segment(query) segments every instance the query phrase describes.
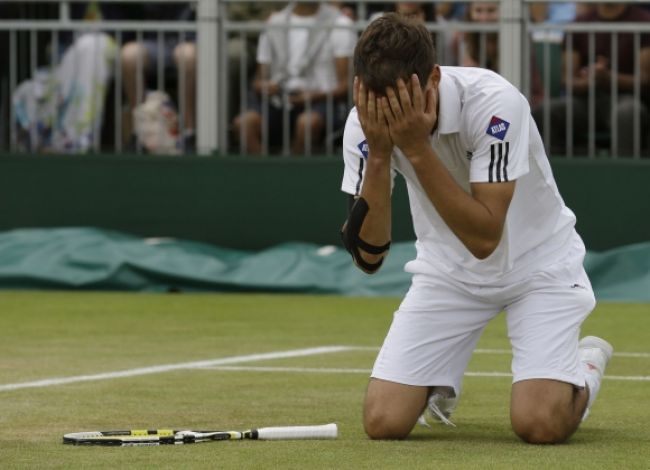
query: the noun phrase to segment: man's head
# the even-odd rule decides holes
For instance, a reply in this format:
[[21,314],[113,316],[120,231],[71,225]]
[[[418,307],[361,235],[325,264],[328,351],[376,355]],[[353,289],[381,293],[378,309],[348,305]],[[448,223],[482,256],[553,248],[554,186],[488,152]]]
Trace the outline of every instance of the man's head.
[[362,34],[356,46],[354,56],[354,65],[355,73],[367,88],[383,96],[387,87],[394,87],[398,77],[409,83],[412,74],[417,74],[421,85],[424,89],[436,66],[435,47],[430,33],[422,22],[405,17],[395,13],[388,13],[371,22]]

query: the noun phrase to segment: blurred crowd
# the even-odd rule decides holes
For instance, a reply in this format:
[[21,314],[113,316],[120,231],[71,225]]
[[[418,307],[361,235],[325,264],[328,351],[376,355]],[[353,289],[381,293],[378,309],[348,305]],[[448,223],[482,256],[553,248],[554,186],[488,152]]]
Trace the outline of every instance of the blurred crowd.
[[[265,155],[281,153],[300,155],[338,144],[351,100],[352,57],[358,34],[355,21],[369,21],[391,10],[426,23],[450,26],[433,33],[441,65],[483,67],[499,72],[500,39],[496,28],[464,32],[453,29],[453,22],[499,23],[499,2],[431,2],[361,3],[331,2],[236,2],[224,4],[226,19],[264,24],[261,34],[230,34],[225,49],[227,95],[230,153]],[[196,151],[197,69],[196,35],[193,31],[161,32],[144,31],[65,33],[37,38],[47,46],[38,48],[35,60],[19,55],[19,62],[37,61],[38,71],[17,63],[19,82],[10,99],[16,128],[15,143],[24,150],[81,152],[110,147],[125,152],[187,154]],[[596,131],[598,145],[609,150],[614,134],[619,154],[633,154],[635,121],[642,130],[638,137],[642,149],[648,149],[648,95],[650,80],[650,34],[618,33],[613,45],[610,32],[596,33],[592,44],[587,33],[563,34],[561,30],[538,30],[531,34],[529,99],[540,131],[549,139],[552,153],[565,154],[568,138],[576,149],[587,145],[589,131]],[[629,22],[650,22],[650,9],[639,3],[563,3],[532,3],[526,13],[532,23]],[[194,3],[86,3],[71,3],[71,18],[92,21],[195,21]],[[20,17],[22,12],[0,4],[0,18]],[[1,33],[0,51],[6,52],[10,44],[6,33]],[[590,129],[588,113],[597,113]],[[7,84],[7,70],[0,79]],[[107,106],[116,101],[124,106]],[[571,124],[573,136],[566,134]]]

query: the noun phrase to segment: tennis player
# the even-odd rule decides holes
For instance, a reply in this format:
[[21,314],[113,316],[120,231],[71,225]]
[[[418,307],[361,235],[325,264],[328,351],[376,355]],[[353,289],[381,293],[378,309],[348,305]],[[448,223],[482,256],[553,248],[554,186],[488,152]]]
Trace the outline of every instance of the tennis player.
[[480,335],[488,322],[505,309],[512,354],[511,424],[515,433],[528,443],[557,443],[565,441],[579,426],[595,399],[613,347],[598,337],[579,338],[580,325],[595,306],[595,298],[583,265],[585,246],[574,228],[576,219],[559,194],[543,145],[525,98],[508,81],[493,72],[477,68],[442,67],[436,64],[433,42],[425,26],[391,13],[371,22],[355,47],[355,108],[350,112],[344,132],[344,175],[341,189],[354,199],[341,235],[357,266],[369,274],[378,270],[389,250],[391,234],[391,188],[397,172],[406,179],[418,255],[404,267],[412,276],[411,285],[397,312],[374,365],[364,404],[364,426],[369,437],[377,439],[404,439],[422,416],[436,417],[447,423],[459,397],[463,375]]

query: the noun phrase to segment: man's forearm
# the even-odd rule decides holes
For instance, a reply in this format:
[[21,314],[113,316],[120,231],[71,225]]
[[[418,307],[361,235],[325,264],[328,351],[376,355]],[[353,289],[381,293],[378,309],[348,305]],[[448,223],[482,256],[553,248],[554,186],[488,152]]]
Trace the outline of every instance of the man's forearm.
[[[617,75],[617,83],[619,91],[626,91],[630,92],[633,91],[636,84],[636,79],[634,75],[630,74],[621,74],[623,73]],[[645,87],[648,85],[647,80],[639,80],[639,84],[641,87]]]
[[[383,245],[390,241],[391,237],[391,184],[390,159],[373,158],[372,151],[366,161],[367,166],[365,172],[363,189],[361,195],[368,204],[369,210],[361,229],[360,236],[365,242],[375,245]],[[381,256],[366,254],[363,258],[370,262],[376,262]]]
[[475,257],[482,259],[490,255],[499,243],[503,227],[502,221],[487,206],[460,187],[439,159],[432,148],[421,152],[421,157],[410,159],[419,180],[429,199],[445,222],[452,231]]

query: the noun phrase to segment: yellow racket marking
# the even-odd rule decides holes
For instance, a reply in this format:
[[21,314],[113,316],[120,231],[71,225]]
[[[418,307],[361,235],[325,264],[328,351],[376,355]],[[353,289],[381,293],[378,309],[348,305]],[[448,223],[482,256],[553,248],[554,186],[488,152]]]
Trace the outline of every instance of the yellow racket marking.
[[159,429],[154,431],[155,433],[148,430],[131,430],[129,433],[130,436],[145,437],[149,436],[153,436],[166,437],[175,435],[174,431],[170,429]]

